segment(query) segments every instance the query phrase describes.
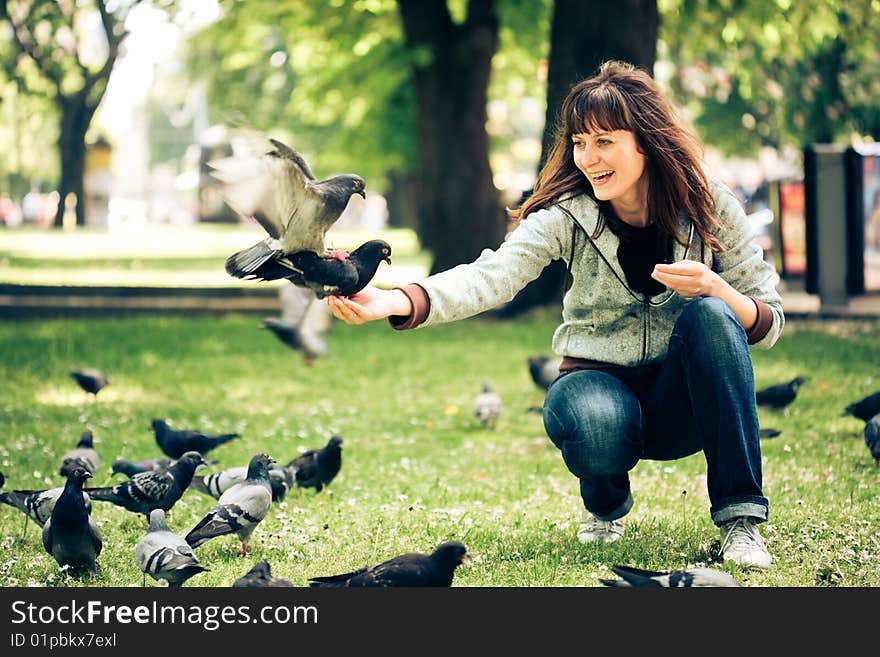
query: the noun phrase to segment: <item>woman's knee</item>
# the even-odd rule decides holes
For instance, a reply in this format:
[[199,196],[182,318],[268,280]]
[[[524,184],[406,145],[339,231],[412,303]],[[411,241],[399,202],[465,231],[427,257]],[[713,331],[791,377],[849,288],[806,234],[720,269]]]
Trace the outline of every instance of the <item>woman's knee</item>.
[[674,333],[686,339],[701,336],[711,336],[716,337],[727,332],[731,337],[744,336],[744,331],[737,316],[726,302],[716,297],[701,297],[693,300],[685,306],[675,324]]

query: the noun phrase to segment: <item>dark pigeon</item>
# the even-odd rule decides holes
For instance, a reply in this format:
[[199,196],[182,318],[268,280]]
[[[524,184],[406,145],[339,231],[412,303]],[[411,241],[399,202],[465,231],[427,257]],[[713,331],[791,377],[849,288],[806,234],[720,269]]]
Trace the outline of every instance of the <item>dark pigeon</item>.
[[771,428],[761,428],[759,431],[759,439],[771,439],[777,437],[781,435],[781,431],[777,429]]
[[468,557],[466,547],[460,542],[452,541],[441,544],[429,555],[418,553],[409,553],[398,556],[374,566],[362,568],[352,572],[331,576],[312,577],[309,581],[309,587],[450,587],[456,567],[467,561]]
[[96,523],[90,516],[82,495],[84,482],[93,476],[83,468],[75,468],[69,475],[63,491],[56,503],[50,517],[43,526],[42,541],[45,549],[61,567],[67,566],[74,570],[87,570],[94,574],[97,570],[97,559],[102,549],[101,533]]
[[205,434],[200,431],[187,429],[178,430],[172,429],[164,419],[154,419],[151,426],[154,432],[156,442],[164,453],[173,459],[179,459],[186,451],[196,451],[203,455],[223,444],[239,437],[239,433],[231,433],[216,435]]
[[844,411],[843,415],[851,415],[866,422],[879,413],[880,413],[880,390],[854,403],[847,406]]
[[369,240],[349,254],[343,251],[337,251],[335,256],[322,256],[310,251],[303,251],[289,255],[287,259],[295,271],[285,277],[295,285],[307,288],[313,291],[319,300],[331,295],[346,297],[353,296],[367,285],[374,277],[379,265],[383,261],[391,264],[391,246],[383,240]]
[[871,454],[875,461],[875,466],[880,468],[880,412],[867,421],[864,430],[864,436],[865,442]]
[[318,300],[310,290],[294,285],[281,284],[279,291],[282,308],[281,317],[265,317],[261,327],[271,331],[283,344],[300,353],[306,366],[311,366],[316,359],[327,354],[329,350],[326,341],[326,336],[333,326],[334,317],[327,304]]
[[503,405],[501,397],[494,391],[489,383],[484,383],[481,393],[475,398],[473,406],[474,414],[483,426],[494,427],[501,414],[503,409]]
[[148,518],[152,509],[161,509],[167,512],[178,501],[189,486],[197,467],[207,464],[202,455],[195,451],[188,451],[166,470],[154,470],[135,474],[129,479],[113,486],[98,488],[85,488],[92,500],[110,502],[135,513],[143,514]]
[[134,461],[119,458],[114,461],[111,468],[113,474],[123,474],[130,478],[135,474],[157,470],[165,470],[174,462],[169,458],[157,458]]
[[231,587],[243,587],[247,588],[266,587],[293,587],[293,584],[288,580],[284,578],[271,575],[271,570],[269,562],[265,560],[256,563],[253,568],[233,583]]
[[241,215],[255,219],[270,237],[229,257],[226,263],[226,271],[234,277],[270,280],[285,278],[296,272],[288,258],[292,254],[308,250],[318,257],[326,256],[325,235],[345,209],[352,195],[357,194],[365,198],[365,183],[361,177],[353,174],[338,175],[321,181],[317,180],[302,155],[277,140],[269,139],[272,148],[261,154],[238,155],[210,162],[213,176],[221,182],[220,191],[229,206]]
[[541,389],[546,391],[551,383],[558,377],[561,359],[557,358],[552,358],[545,355],[534,355],[527,358],[529,373],[534,383]]
[[166,522],[165,513],[162,509],[155,509],[149,513],[149,530],[135,545],[135,559],[138,567],[156,581],[165,580],[170,588],[180,587],[190,578],[202,572],[210,571],[210,569],[200,564],[194,552],[184,539],[171,531]]
[[92,369],[72,370],[70,375],[84,391],[91,394],[96,397],[99,391],[111,383],[111,379],[102,373],[99,369]]
[[289,462],[285,468],[292,473],[297,486],[301,488],[314,488],[318,493],[336,477],[341,468],[342,460],[341,452],[343,440],[338,436],[333,436],[324,447],[317,449],[311,449],[303,453]]
[[[248,466],[238,466],[218,472],[193,477],[189,487],[219,500],[220,496],[234,485],[242,482],[247,478]],[[269,471],[273,502],[282,501],[293,484],[292,477],[281,468],[272,467]]]
[[233,533],[238,534],[242,547],[241,557],[246,557],[250,537],[258,525],[268,513],[272,500],[271,489],[269,481],[269,471],[274,460],[267,453],[258,453],[251,459],[245,481],[232,486],[221,495],[217,503],[193,528],[184,538],[191,547],[196,548],[213,538]]
[[93,476],[97,473],[100,463],[100,459],[98,454],[93,445],[93,432],[87,428],[82,434],[75,449],[69,451],[63,455],[59,471],[60,475],[66,477],[71,471],[77,467],[82,467],[88,470]]
[[[37,490],[16,490],[5,492],[0,492],[0,502],[18,509],[42,528],[50,517],[53,510],[59,498],[64,491],[64,487],[56,487],[51,489]],[[91,511],[91,502],[87,493],[83,493],[83,499],[86,510]]]
[[662,571],[654,571],[624,566],[614,566],[610,569],[622,579],[617,580],[607,579],[598,580],[605,585],[612,587],[655,587],[675,588],[686,587],[742,587],[729,573],[709,568],[690,568],[682,570]]
[[789,382],[770,386],[756,392],[756,405],[768,407],[778,410],[783,409],[794,401],[797,395],[799,388],[806,382],[806,378],[799,376]]

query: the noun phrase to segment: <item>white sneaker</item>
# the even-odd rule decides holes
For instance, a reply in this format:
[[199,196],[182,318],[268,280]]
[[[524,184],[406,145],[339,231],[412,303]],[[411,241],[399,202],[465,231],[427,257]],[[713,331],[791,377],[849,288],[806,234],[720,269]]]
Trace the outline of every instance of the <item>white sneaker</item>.
[[721,548],[721,556],[724,561],[732,560],[736,565],[742,568],[767,569],[772,562],[772,557],[768,551],[763,540],[751,518],[744,516],[740,516],[720,526]]
[[582,520],[578,528],[577,537],[580,542],[585,544],[596,542],[611,543],[616,541],[623,537],[624,531],[624,527],[622,523],[616,520],[606,521],[599,518],[584,508]]

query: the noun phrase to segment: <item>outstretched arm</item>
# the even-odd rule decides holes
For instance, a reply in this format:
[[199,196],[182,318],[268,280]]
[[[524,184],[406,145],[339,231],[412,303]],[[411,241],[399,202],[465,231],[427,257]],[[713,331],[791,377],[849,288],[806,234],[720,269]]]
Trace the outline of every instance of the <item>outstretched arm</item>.
[[349,324],[362,324],[369,321],[386,318],[390,316],[408,316],[413,312],[412,304],[408,297],[399,289],[384,290],[368,285],[356,294],[348,298],[336,296],[328,296],[328,304],[334,316]]

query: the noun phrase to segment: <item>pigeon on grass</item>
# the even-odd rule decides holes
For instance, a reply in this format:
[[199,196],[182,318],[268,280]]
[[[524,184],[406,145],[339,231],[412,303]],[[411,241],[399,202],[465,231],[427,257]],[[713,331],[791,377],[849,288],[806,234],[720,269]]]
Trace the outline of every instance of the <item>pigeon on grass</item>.
[[755,392],[757,405],[772,408],[778,410],[782,410],[794,401],[798,393],[799,388],[806,382],[806,377],[799,376],[786,383],[783,383],[770,386]]
[[70,375],[84,391],[90,394],[96,399],[98,392],[111,383],[111,379],[102,373],[99,369],[88,368],[86,369],[78,369],[70,371]]
[[169,510],[181,497],[190,484],[196,469],[200,466],[207,464],[201,454],[195,451],[187,451],[166,470],[153,470],[134,474],[130,479],[112,486],[97,488],[85,488],[92,500],[109,502],[133,512],[145,515],[149,521],[149,513],[155,509]]
[[864,430],[864,436],[865,442],[875,462],[875,466],[880,468],[880,412],[867,421]]
[[[189,487],[219,500],[220,496],[234,485],[242,482],[247,478],[248,466],[236,466],[219,472],[193,477]],[[292,484],[292,479],[282,468],[272,467],[269,472],[271,490],[273,502],[283,501]]]
[[97,473],[100,463],[100,458],[93,445],[93,440],[94,436],[92,430],[86,429],[82,433],[80,438],[75,448],[67,452],[63,455],[59,471],[60,475],[66,477],[71,471],[77,467],[82,467],[89,471],[93,476]]
[[293,584],[288,580],[284,578],[271,575],[271,568],[268,561],[264,560],[258,562],[244,575],[236,580],[231,586],[234,587],[254,588],[261,587],[293,587]]
[[474,400],[473,409],[475,415],[482,425],[493,427],[500,416],[503,408],[503,404],[500,396],[494,391],[489,383],[484,383],[482,391]]
[[134,552],[137,565],[144,573],[144,585],[147,573],[156,581],[165,580],[170,588],[180,588],[188,579],[202,572],[210,571],[210,569],[200,564],[192,549],[184,539],[172,532],[166,522],[165,513],[161,508],[150,511],[148,532],[136,543]]
[[111,467],[112,474],[123,474],[130,478],[135,474],[157,470],[165,470],[174,462],[169,458],[157,458],[134,461],[120,458],[115,460]]
[[206,434],[200,431],[188,429],[175,430],[170,427],[164,419],[154,419],[151,425],[155,435],[155,439],[162,452],[173,459],[179,459],[186,451],[196,451],[203,455],[219,446],[239,437],[239,433],[231,433],[216,435]]
[[311,449],[301,454],[289,462],[284,469],[292,473],[297,486],[301,488],[314,488],[317,494],[335,478],[341,469],[342,459],[341,453],[343,440],[340,436],[332,436],[324,447],[316,449]]
[[214,507],[193,528],[184,539],[194,549],[213,538],[233,533],[237,534],[241,542],[241,556],[246,557],[250,538],[257,526],[267,514],[272,501],[271,489],[269,479],[269,471],[274,460],[267,453],[258,453],[252,458],[249,465],[246,479],[242,482],[234,485],[223,493]]
[[[16,490],[5,492],[0,492],[0,502],[4,503],[21,511],[25,516],[25,527],[28,517],[42,528],[50,517],[59,498],[64,491],[64,487],[56,487],[51,489],[35,490]],[[91,510],[91,503],[88,494],[83,492],[83,501],[87,511]]]
[[361,177],[353,174],[342,174],[323,180],[317,180],[303,156],[292,148],[274,139],[269,139],[263,151],[250,154],[242,153],[208,163],[213,175],[221,184],[219,190],[229,206],[244,217],[253,217],[270,237],[229,257],[226,263],[226,271],[234,277],[270,280],[286,278],[295,272],[288,258],[292,254],[308,250],[318,257],[336,255],[325,250],[325,235],[338,219],[355,193],[365,198],[365,183]]
[[557,358],[552,358],[545,355],[535,355],[527,357],[527,362],[530,376],[534,383],[540,388],[545,391],[549,388],[550,384],[558,377],[561,359]]
[[83,468],[75,468],[69,475],[63,491],[56,503],[49,518],[43,526],[42,540],[44,548],[56,561],[60,567],[68,566],[73,571],[86,570],[94,574],[97,570],[97,559],[102,549],[102,542],[100,530],[90,515],[83,498],[83,483],[93,475]]
[[845,408],[843,415],[851,415],[866,422],[879,413],[880,413],[880,390],[856,402],[849,405]]
[[327,304],[318,300],[310,290],[294,285],[281,284],[279,291],[282,307],[281,317],[267,317],[263,319],[262,327],[271,331],[283,344],[300,353],[306,366],[311,366],[316,359],[327,354],[329,350],[326,343],[326,336],[333,327],[334,317]]
[[468,556],[465,545],[457,540],[440,544],[430,555],[416,552],[400,555],[376,565],[337,575],[313,577],[309,580],[309,587],[451,587],[455,570],[460,565],[467,562]]
[[781,431],[777,429],[773,428],[759,428],[759,439],[771,439],[777,437],[781,435]]
[[625,566],[616,565],[610,569],[622,579],[617,580],[609,579],[598,580],[608,587],[621,587],[628,588],[651,587],[679,588],[684,587],[739,587],[743,586],[730,575],[722,571],[710,568],[690,568],[682,570],[662,571],[654,571]]

